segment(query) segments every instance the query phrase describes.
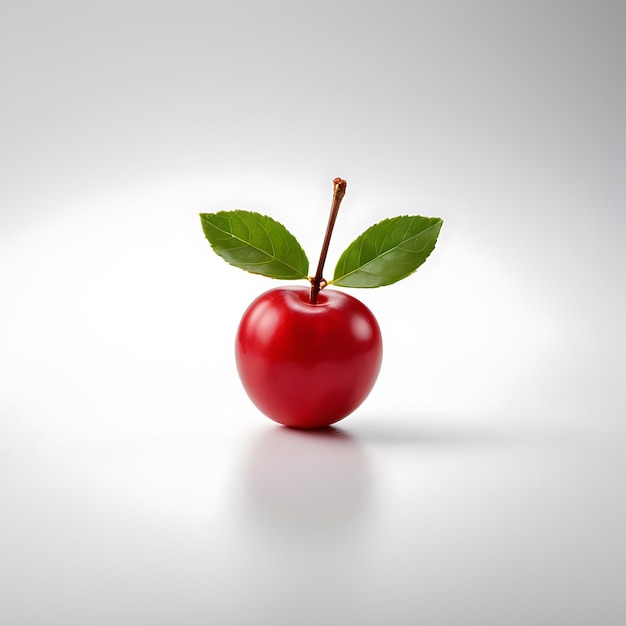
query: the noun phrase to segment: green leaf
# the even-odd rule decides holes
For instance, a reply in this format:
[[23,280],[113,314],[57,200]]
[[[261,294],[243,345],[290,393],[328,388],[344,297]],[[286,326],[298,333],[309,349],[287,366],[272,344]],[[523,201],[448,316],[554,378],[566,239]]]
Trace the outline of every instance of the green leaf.
[[253,212],[238,210],[200,214],[203,231],[214,251],[230,264],[250,272],[274,278],[287,280],[307,278],[309,265],[305,252],[292,234],[281,224],[269,217]]
[[434,249],[443,221],[439,218],[430,218],[418,216],[400,216],[386,219],[371,227],[362,234],[343,252],[336,266],[332,284],[345,287],[372,288],[392,284],[410,275],[423,263]]

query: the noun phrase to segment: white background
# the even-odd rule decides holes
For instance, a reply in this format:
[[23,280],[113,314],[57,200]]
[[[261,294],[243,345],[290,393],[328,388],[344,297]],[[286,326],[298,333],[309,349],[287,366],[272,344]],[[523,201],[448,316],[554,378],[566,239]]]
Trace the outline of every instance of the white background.
[[[625,464],[624,206],[626,157],[625,6],[622,2],[40,2],[3,2],[0,21],[0,549],[0,622],[12,625],[274,624],[617,625],[626,621]],[[378,383],[365,404],[330,433],[301,433],[279,428],[255,410],[239,384],[233,361],[233,339],[240,316],[253,297],[278,283],[233,269],[212,253],[200,230],[198,212],[243,208],[273,215],[298,237],[315,267],[336,175],[349,181],[328,259],[329,270],[350,241],[379,219],[400,214],[440,215],[445,223],[435,253],[415,275],[388,288],[350,292],[371,307],[382,328],[386,354]]]

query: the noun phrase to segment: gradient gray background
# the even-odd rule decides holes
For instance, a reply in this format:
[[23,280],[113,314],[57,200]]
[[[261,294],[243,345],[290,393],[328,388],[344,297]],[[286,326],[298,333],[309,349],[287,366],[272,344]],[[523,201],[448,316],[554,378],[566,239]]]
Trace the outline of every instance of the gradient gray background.
[[[626,622],[624,370],[626,105],[625,2],[7,2],[0,4],[0,555],[0,622],[12,625],[275,624],[616,625]],[[267,213],[287,224],[316,263],[335,175],[349,180],[329,256],[329,274],[342,249],[371,223],[402,212],[441,216],[446,221],[436,251],[415,276],[386,289],[352,292],[374,310],[383,330],[386,356],[376,390],[335,436],[296,433],[273,426],[245,398],[234,368],[231,342],[246,304],[273,282],[232,269],[213,255],[200,230],[197,212],[241,207]]]

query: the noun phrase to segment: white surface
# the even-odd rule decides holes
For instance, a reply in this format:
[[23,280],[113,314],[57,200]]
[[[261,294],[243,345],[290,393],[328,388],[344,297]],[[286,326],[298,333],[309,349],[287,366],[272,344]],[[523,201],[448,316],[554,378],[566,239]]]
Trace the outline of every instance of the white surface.
[[[3,74],[0,217],[0,622],[12,625],[274,624],[619,625],[625,623],[626,499],[623,296],[625,167],[623,7],[617,3],[340,3],[303,4],[132,3],[7,4],[0,28]],[[381,325],[386,351],[380,379],[365,404],[330,434],[297,433],[275,426],[254,409],[239,386],[232,355],[235,326],[250,300],[276,283],[232,269],[215,256],[202,236],[197,212],[241,207],[268,213],[288,226],[316,264],[335,175],[349,180],[329,256],[329,274],[342,249],[371,223],[402,212],[441,216],[446,221],[436,251],[416,275],[392,287],[353,293],[371,307]]]

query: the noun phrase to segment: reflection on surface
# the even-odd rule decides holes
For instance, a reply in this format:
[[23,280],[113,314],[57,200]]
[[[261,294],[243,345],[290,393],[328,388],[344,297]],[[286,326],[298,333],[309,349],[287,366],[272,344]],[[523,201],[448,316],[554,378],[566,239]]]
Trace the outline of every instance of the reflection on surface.
[[242,478],[244,515],[249,523],[282,531],[289,530],[297,534],[328,530],[331,526],[334,532],[343,527],[353,528],[362,521],[371,493],[371,474],[367,456],[358,441],[338,429],[330,428],[313,431],[301,431],[280,426],[266,432],[254,442],[246,461]]

